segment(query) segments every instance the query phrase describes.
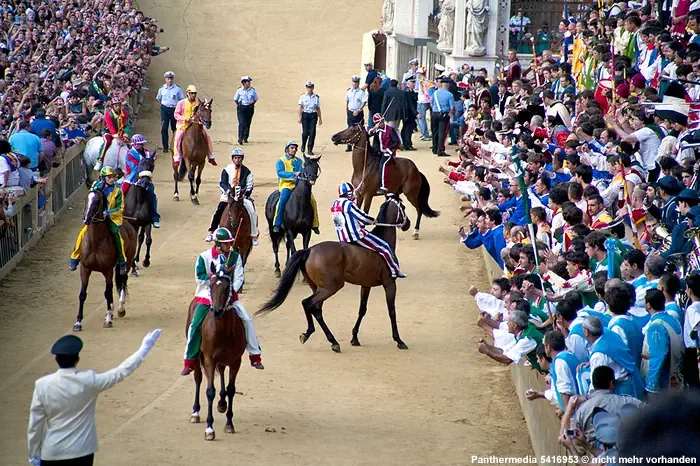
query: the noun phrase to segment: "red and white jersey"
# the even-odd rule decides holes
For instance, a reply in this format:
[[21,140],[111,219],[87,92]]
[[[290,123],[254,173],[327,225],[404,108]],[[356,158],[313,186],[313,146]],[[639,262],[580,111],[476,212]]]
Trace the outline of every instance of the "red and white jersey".
[[368,215],[351,201],[347,199],[341,198],[333,202],[331,209],[334,224],[339,241],[349,243],[363,239],[368,233],[365,229],[366,226],[374,222],[374,218]]

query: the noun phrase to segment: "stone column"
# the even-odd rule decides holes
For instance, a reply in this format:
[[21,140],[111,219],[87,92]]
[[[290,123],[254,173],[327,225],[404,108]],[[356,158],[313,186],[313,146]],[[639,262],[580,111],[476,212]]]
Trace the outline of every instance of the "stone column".
[[492,55],[505,58],[509,47],[509,24],[511,4],[511,0],[490,0],[490,14],[489,29],[487,39],[487,55]]
[[[395,0],[394,27],[394,35],[413,36],[414,16],[414,11],[413,0]],[[427,34],[427,19],[426,21],[426,36]]]
[[466,0],[455,0],[455,12],[454,35],[454,47],[453,55],[458,56],[463,56],[465,51],[466,43]]
[[428,38],[428,20],[433,8],[433,4],[432,0],[414,0],[413,21],[413,37],[420,38]]

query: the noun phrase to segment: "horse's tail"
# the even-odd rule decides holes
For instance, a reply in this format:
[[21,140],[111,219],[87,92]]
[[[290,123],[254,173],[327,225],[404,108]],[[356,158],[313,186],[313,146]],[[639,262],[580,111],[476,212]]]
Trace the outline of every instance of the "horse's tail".
[[421,179],[421,183],[418,196],[418,201],[421,213],[429,218],[434,218],[439,216],[441,212],[432,210],[428,203],[430,192],[430,186],[428,181],[424,174],[420,173]]
[[289,262],[286,266],[283,274],[273,295],[256,313],[256,315],[267,314],[282,305],[294,284],[297,275],[300,270],[305,272],[305,263],[310,253],[310,249],[305,249],[296,252],[292,255]]
[[122,292],[122,289],[128,296],[128,288],[127,284],[128,278],[128,273],[124,274],[123,275],[119,273],[119,269],[118,264],[115,269],[115,282],[118,294]]

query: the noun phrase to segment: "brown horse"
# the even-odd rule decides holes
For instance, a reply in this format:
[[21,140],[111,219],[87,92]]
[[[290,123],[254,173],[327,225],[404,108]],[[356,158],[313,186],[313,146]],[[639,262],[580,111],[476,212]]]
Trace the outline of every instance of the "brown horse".
[[[87,297],[87,290],[90,276],[93,271],[102,273],[105,278],[105,290],[104,295],[107,302],[107,312],[103,326],[107,328],[112,328],[113,302],[113,280],[118,261],[114,238],[105,222],[104,215],[106,200],[103,191],[98,190],[90,192],[83,223],[89,226],[81,244],[80,276],[81,280],[81,290],[79,296],[79,310],[76,322],[73,327],[73,331],[82,331],[82,326],[84,303]],[[136,231],[129,222],[124,222],[120,229],[124,244],[124,252],[127,262],[127,270],[132,264],[136,246]],[[120,301],[117,315],[122,318],[126,313],[124,306],[126,299],[128,274],[120,275],[116,270],[116,284],[117,290],[120,294]]]
[[[318,322],[335,352],[340,352],[340,346],[324,321],[322,314],[323,302],[342,289],[346,282],[361,286],[361,298],[358,318],[352,332],[351,345],[360,346],[358,335],[361,322],[366,312],[369,294],[372,287],[383,286],[385,291],[393,338],[399,349],[409,349],[400,338],[397,325],[395,308],[396,282],[391,276],[388,266],[379,254],[363,247],[347,243],[327,241],[294,253],[286,267],[273,296],[262,307],[256,314],[267,314],[282,305],[294,284],[296,277],[300,269],[313,294],[301,301],[307,318],[307,330],[300,335],[301,344],[305,343],[315,331],[313,317]],[[371,232],[386,241],[394,252],[396,244],[396,227],[406,231],[410,228],[410,221],[406,215],[404,206],[398,197],[388,193],[387,199],[382,205],[377,219],[378,225]]]
[[[352,183],[356,188],[357,203],[365,212],[369,212],[373,198],[381,186],[381,154],[377,153],[369,142],[369,135],[362,124],[358,124],[350,127],[333,135],[331,139],[335,145],[342,144],[352,145],[353,149],[352,157],[353,167]],[[398,195],[405,193],[407,200],[417,209],[417,219],[413,233],[413,239],[419,239],[419,232],[422,216],[433,218],[439,216],[439,212],[431,209],[428,203],[430,192],[430,186],[428,180],[417,168],[412,160],[405,158],[395,158],[388,164],[387,191]]]
[[[215,440],[212,407],[216,395],[215,384],[215,371],[219,372],[221,384],[220,398],[216,409],[221,413],[226,413],[225,433],[234,433],[233,416],[233,399],[235,395],[235,380],[241,365],[241,361],[246,345],[245,327],[233,308],[232,269],[221,269],[212,264],[210,285],[211,293],[211,308],[202,325],[202,341],[200,349],[199,361],[194,370],[195,390],[195,398],[191,419],[192,423],[200,423],[200,390],[202,379],[202,364],[207,378],[207,386],[206,393],[208,404],[207,426],[205,432],[205,440]],[[185,331],[187,335],[196,306],[194,299],[190,305]],[[225,372],[227,366],[229,370],[228,386],[225,386]]]
[[243,202],[244,198],[242,194],[237,195],[230,190],[228,198],[228,204],[221,216],[219,227],[225,227],[234,234],[235,241],[238,246],[237,250],[241,257],[244,266],[253,247],[251,235],[251,220]]
[[[212,107],[213,99],[209,100],[203,102],[199,101],[196,107],[191,121],[184,133],[181,140],[181,159],[179,167],[175,166],[173,161],[173,176],[175,184],[174,193],[174,200],[179,200],[178,182],[183,180],[186,173],[190,184],[190,196],[192,204],[199,205],[198,193],[201,182],[201,175],[209,154],[208,143],[204,132],[204,128],[210,129],[212,122]],[[195,186],[195,171],[197,172],[196,177],[196,189]]]

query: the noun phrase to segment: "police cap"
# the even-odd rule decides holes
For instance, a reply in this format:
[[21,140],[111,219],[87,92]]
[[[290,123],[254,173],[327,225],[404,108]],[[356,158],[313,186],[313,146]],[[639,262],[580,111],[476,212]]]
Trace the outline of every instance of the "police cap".
[[65,335],[59,339],[55,342],[51,349],[51,354],[56,355],[74,355],[79,354],[83,346],[82,340],[78,337],[74,335]]

